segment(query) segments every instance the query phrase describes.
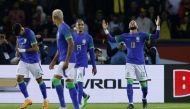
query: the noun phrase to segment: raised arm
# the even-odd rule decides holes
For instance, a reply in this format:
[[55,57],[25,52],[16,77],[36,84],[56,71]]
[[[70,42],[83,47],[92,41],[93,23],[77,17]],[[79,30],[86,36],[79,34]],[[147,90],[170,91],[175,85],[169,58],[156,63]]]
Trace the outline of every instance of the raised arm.
[[158,39],[160,35],[160,18],[161,17],[157,16],[157,20],[156,18],[155,22],[157,26],[155,34],[152,34],[150,37],[150,39]]
[[108,24],[104,19],[102,22],[102,27],[106,35],[107,39],[111,42],[116,42],[115,38],[110,35],[108,29]]

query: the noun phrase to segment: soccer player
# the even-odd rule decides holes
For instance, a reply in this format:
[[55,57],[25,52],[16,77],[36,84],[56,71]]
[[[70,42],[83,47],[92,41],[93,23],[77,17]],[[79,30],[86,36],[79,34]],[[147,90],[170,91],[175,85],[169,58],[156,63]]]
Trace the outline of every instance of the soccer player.
[[134,109],[133,100],[133,87],[132,87],[135,76],[138,81],[140,81],[142,91],[143,95],[142,101],[143,103],[143,108],[146,109],[147,107],[147,101],[146,97],[148,92],[147,75],[144,64],[145,64],[144,53],[144,44],[146,40],[153,39],[158,39],[160,32],[160,19],[158,15],[156,22],[157,28],[155,34],[153,34],[142,32],[138,32],[138,26],[136,22],[137,21],[132,20],[129,24],[130,33],[125,33],[115,37],[113,37],[109,34],[108,27],[108,22],[107,24],[103,19],[102,26],[106,34],[106,37],[112,42],[121,42],[121,41],[125,42],[127,49],[128,53],[126,59],[126,70],[127,88],[127,93],[129,101],[129,104],[128,109]]
[[41,68],[40,59],[39,49],[37,43],[34,32],[31,29],[22,27],[22,25],[18,23],[17,23],[13,25],[12,30],[17,39],[16,56],[19,57],[20,57],[20,61],[18,65],[17,72],[17,80],[20,90],[24,96],[25,97],[25,101],[24,102],[21,106],[20,109],[24,109],[28,107],[30,105],[32,105],[32,101],[29,98],[29,96],[24,79],[25,76],[29,76],[28,75],[30,71],[35,78],[38,83],[44,100],[42,109],[48,109],[48,103],[46,90],[46,86],[43,80],[42,79],[42,74],[43,72]]
[[74,48],[74,43],[73,38],[70,32],[70,27],[64,22],[63,17],[63,12],[59,9],[57,9],[52,12],[52,19],[54,23],[58,28],[57,35],[56,34],[57,42],[57,49],[58,49],[52,61],[49,66],[49,69],[53,69],[56,63],[59,56],[59,65],[55,75],[54,76],[52,82],[56,89],[58,97],[59,97],[60,105],[61,105],[59,109],[66,109],[66,106],[64,98],[63,89],[64,88],[62,85],[61,80],[63,76],[66,77],[66,86],[69,90],[70,96],[71,98],[75,109],[79,109],[79,106],[77,96],[77,91],[75,87],[76,72],[74,67],[75,65],[75,53],[73,52]]
[[[88,66],[88,54],[87,56],[88,49],[90,54],[92,65],[92,74],[95,75],[97,73],[96,66],[94,50],[94,45],[93,41],[92,36],[87,33],[84,32],[84,21],[82,19],[78,19],[76,23],[76,32],[73,33],[74,41],[75,41],[76,59],[76,63],[75,67],[77,72],[77,78],[76,78],[78,93],[78,100],[81,108],[84,108],[87,104],[87,100],[88,100],[90,96],[86,94],[83,90],[83,81],[85,73],[85,68],[89,67]],[[82,97],[84,98],[82,103]]]

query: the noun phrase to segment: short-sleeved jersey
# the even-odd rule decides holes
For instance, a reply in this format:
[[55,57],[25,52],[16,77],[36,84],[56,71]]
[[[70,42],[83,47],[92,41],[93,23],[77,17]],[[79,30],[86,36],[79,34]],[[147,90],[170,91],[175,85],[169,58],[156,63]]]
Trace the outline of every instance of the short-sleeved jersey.
[[[56,33],[57,41],[57,47],[59,54],[59,62],[64,61],[65,61],[67,55],[68,49],[68,44],[67,40],[73,38],[70,31],[70,27],[65,23],[62,23],[58,28],[57,35]],[[69,61],[71,63],[75,63],[75,54],[73,51]]]
[[87,33],[84,33],[80,34],[80,35],[75,32],[74,31],[73,35],[75,39],[74,38],[75,44],[76,60],[76,64],[75,66],[76,68],[81,67],[88,67],[88,58],[87,51],[92,48],[94,48],[94,44],[93,41],[92,36]]
[[[27,28],[25,28],[24,34],[21,36],[16,36],[17,38],[17,40],[19,48],[23,49],[27,49],[32,48],[33,43],[34,44],[37,44],[36,38],[34,33],[31,29]],[[39,52],[24,52],[20,53],[20,60],[27,63],[38,63],[40,60],[40,56]]]
[[127,49],[128,55],[127,53],[126,61],[127,63],[136,64],[145,64],[144,53],[144,45],[145,41],[150,39],[151,34],[148,33],[138,32],[134,34],[129,33],[125,33],[121,35],[115,37],[116,42],[123,42],[121,41],[125,42]]

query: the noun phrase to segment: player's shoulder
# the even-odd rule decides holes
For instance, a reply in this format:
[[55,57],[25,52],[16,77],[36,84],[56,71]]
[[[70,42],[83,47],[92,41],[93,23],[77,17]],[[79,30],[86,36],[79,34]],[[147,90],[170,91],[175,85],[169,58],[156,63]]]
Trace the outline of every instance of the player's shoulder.
[[89,38],[93,38],[92,37],[90,34],[85,32],[84,35]]
[[[121,37],[129,37],[130,36],[130,33],[123,33],[124,34],[118,35],[118,36],[121,36]],[[116,35],[117,36],[117,35]]]
[[76,40],[78,36],[77,32],[72,32],[72,36],[74,40]]
[[24,34],[26,34],[26,36],[30,36],[34,34],[33,30],[29,28],[25,28],[25,30]]
[[75,36],[77,35],[77,32],[72,32],[72,35]]
[[82,34],[82,37],[88,40],[92,39],[92,37],[89,33],[85,32]]
[[138,32],[137,34],[140,36],[144,36],[148,34],[147,32]]
[[61,24],[61,29],[64,30],[70,30],[70,28],[68,24],[64,22],[64,23]]
[[33,32],[30,28],[25,28],[25,32],[28,33]]

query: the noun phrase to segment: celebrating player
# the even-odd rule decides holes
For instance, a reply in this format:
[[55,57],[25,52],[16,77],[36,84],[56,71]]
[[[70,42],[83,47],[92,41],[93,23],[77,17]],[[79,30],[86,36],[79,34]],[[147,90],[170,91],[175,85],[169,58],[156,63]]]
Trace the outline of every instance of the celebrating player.
[[[88,58],[87,53],[89,49],[89,51],[92,63],[92,72],[94,76],[97,73],[95,59],[94,49],[94,45],[93,41],[92,36],[87,33],[84,32],[84,21],[82,19],[78,19],[76,23],[76,32],[73,33],[73,35],[75,39],[76,58],[76,65],[75,65],[77,72],[77,77],[76,82],[77,80],[78,96],[78,100],[81,108],[83,108],[85,107],[90,96],[86,94],[83,90],[83,81],[85,73],[85,68],[89,67],[88,66]],[[83,102],[80,101],[82,101],[82,97],[84,97]]]
[[20,57],[20,61],[18,65],[17,72],[17,81],[20,89],[26,100],[24,102],[21,106],[20,109],[25,109],[30,105],[32,105],[32,101],[29,99],[29,95],[27,90],[26,85],[24,81],[24,77],[29,75],[29,72],[33,73],[32,74],[36,79],[36,80],[38,83],[44,99],[43,106],[42,108],[44,109],[48,109],[48,103],[46,90],[46,86],[43,80],[42,79],[42,74],[43,72],[41,68],[40,61],[39,49],[37,43],[34,32],[31,29],[22,27],[22,25],[18,23],[17,23],[12,26],[13,33],[17,38],[16,56],[19,57]]
[[75,109],[79,109],[79,106],[77,96],[77,91],[75,87],[74,81],[76,77],[76,74],[74,66],[75,66],[75,53],[73,52],[74,46],[73,38],[70,32],[70,27],[64,22],[63,18],[63,14],[61,10],[59,9],[57,9],[52,12],[52,19],[54,23],[58,28],[57,35],[57,52],[49,66],[49,69],[53,69],[56,63],[59,56],[59,62],[60,62],[56,73],[53,78],[52,82],[56,89],[59,99],[61,107],[58,109],[66,109],[66,106],[64,98],[63,89],[64,88],[62,85],[61,80],[63,76],[66,77],[66,86],[69,90],[70,96],[71,98]]
[[125,42],[127,48],[128,54],[126,58],[126,70],[127,88],[127,93],[129,101],[129,104],[128,109],[134,109],[133,100],[133,87],[132,87],[135,76],[138,81],[140,81],[142,91],[143,95],[142,101],[143,103],[143,107],[144,109],[147,108],[147,101],[146,97],[148,92],[147,79],[147,75],[144,64],[145,64],[144,53],[144,44],[146,40],[153,39],[158,39],[160,32],[160,19],[158,15],[156,22],[157,28],[155,34],[151,34],[142,32],[138,32],[138,26],[136,22],[137,21],[132,20],[129,24],[130,33],[125,33],[115,37],[113,37],[109,34],[108,27],[108,22],[107,24],[103,19],[102,26],[106,34],[106,37],[112,42],[121,42],[121,41]]

